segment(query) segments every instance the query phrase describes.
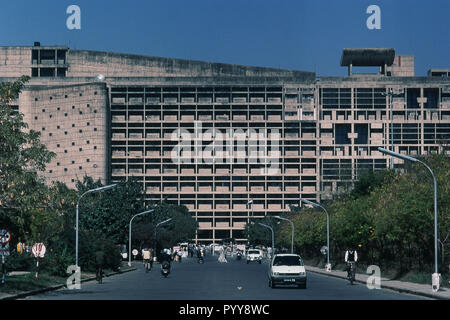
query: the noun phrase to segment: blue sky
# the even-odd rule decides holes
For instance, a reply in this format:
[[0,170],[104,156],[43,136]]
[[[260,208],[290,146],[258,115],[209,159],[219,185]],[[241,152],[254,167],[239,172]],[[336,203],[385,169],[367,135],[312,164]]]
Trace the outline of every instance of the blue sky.
[[[16,0],[3,3],[0,12],[0,45],[32,45],[34,41],[40,41],[42,45],[66,45],[73,49],[83,49],[108,51],[219,62],[313,71],[322,76],[331,75],[345,75],[347,70],[339,65],[342,47],[394,47],[398,54],[415,54],[416,75],[425,75],[428,69],[434,67],[450,67],[450,0],[243,0],[132,0],[124,1],[82,0],[32,1]],[[81,9],[81,30],[67,30],[66,25],[66,7],[76,3]],[[366,26],[366,8],[373,3],[381,7],[381,30],[369,30]]]

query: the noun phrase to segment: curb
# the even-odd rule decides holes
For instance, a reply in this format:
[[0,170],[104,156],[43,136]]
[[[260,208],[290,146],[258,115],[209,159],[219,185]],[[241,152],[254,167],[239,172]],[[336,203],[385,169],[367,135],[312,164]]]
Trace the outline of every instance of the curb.
[[[431,293],[422,292],[404,288],[401,288],[383,284],[383,285],[380,286],[383,288],[388,289],[402,293],[406,293],[430,298],[440,300],[450,300],[450,298],[444,297]],[[323,272],[311,270],[307,270],[307,271],[323,275],[337,278],[342,279],[347,279],[347,277],[334,274],[327,272]],[[355,279],[355,282],[366,284],[366,282],[364,281]]]
[[[66,287],[66,284],[60,284],[62,285],[57,285],[40,289],[24,292],[13,295],[10,295],[0,298],[0,300],[14,300],[46,292],[60,289]],[[137,268],[133,267],[124,271],[113,272],[108,274],[105,274],[104,277],[109,277],[114,275],[121,274],[137,270]],[[90,277],[82,280],[81,279],[81,283],[87,282],[91,281],[96,280],[96,277]]]

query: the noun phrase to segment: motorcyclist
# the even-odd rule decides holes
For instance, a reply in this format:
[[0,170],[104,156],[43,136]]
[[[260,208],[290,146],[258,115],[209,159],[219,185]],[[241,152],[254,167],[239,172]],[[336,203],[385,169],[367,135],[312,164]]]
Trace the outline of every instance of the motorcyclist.
[[347,275],[349,278],[350,274],[350,262],[352,262],[356,263],[358,258],[356,250],[353,250],[353,247],[349,247],[345,254],[345,261],[347,265]]

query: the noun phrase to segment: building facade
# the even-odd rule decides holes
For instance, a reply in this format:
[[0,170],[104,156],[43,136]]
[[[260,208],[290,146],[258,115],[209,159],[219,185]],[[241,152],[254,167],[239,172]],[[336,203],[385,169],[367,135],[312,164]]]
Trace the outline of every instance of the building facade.
[[[88,175],[107,183],[119,182],[133,177],[143,184],[148,202],[166,200],[173,203],[187,206],[199,225],[195,241],[208,243],[233,238],[238,242],[246,242],[244,227],[250,218],[279,214],[299,205],[301,197],[318,202],[327,199],[334,193],[349,190],[354,180],[365,171],[389,168],[391,159],[378,152],[377,147],[383,147],[414,156],[438,152],[450,153],[450,82],[446,73],[429,72],[428,76],[418,77],[414,75],[414,56],[395,55],[395,49],[343,49],[341,66],[349,68],[349,75],[345,77],[317,77],[315,73],[307,72],[80,50],[71,50],[66,47],[42,47],[37,43],[32,47],[0,47],[0,81],[9,81],[24,74],[33,77],[16,102],[30,128],[41,132],[42,142],[58,155],[42,174],[50,181],[61,181],[72,187],[76,180]],[[356,74],[355,67],[376,67],[376,74]],[[394,160],[394,166],[401,166],[401,161]]]

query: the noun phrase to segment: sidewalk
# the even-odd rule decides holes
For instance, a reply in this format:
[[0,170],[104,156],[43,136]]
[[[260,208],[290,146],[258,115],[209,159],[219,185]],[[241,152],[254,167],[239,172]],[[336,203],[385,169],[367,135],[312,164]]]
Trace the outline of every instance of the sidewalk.
[[[48,287],[30,291],[26,291],[15,294],[0,293],[0,300],[13,300],[23,298],[29,296],[38,294],[59,289],[66,288],[66,284],[59,284],[61,285],[56,285]],[[111,272],[104,275],[104,277],[109,277],[115,275],[124,273],[137,270],[136,267],[131,267],[131,268],[115,272]],[[97,280],[95,276],[91,277],[90,277],[83,279],[81,279],[81,283]]]
[[[391,280],[381,277],[381,289],[389,289],[401,292],[424,296],[435,299],[446,300],[450,300],[450,289],[441,287],[438,292],[433,292],[430,284],[420,284],[395,280]],[[347,272],[345,271],[332,270],[331,272],[327,272],[325,269],[316,267],[309,266],[305,266],[306,270],[312,272],[334,277],[345,279],[347,279]],[[361,283],[366,284],[367,278],[371,275],[360,274],[356,274],[355,278],[357,282]]]

